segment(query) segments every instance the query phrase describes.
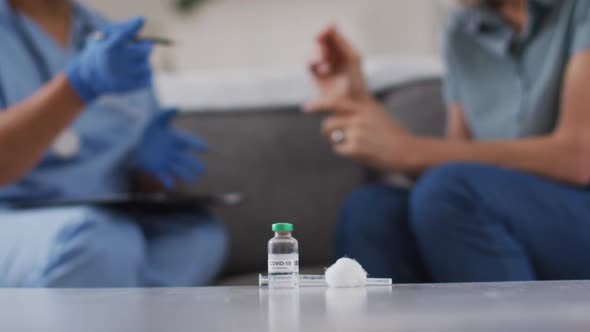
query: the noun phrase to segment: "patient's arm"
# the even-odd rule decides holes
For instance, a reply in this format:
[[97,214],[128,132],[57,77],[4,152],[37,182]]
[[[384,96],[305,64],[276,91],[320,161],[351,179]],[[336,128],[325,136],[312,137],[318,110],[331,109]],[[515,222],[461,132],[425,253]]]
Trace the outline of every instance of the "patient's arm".
[[463,107],[459,104],[451,104],[448,109],[447,114],[446,137],[451,140],[470,140],[472,137],[465,118]]
[[[472,140],[440,139],[417,137],[407,131],[383,110],[383,106],[371,98],[356,99],[347,97],[322,99],[306,105],[306,112],[333,112],[324,122],[324,133],[328,138],[334,130],[343,130],[346,134],[345,141],[334,145],[334,152],[380,170],[405,172],[414,175],[419,175],[431,168],[450,162],[475,162],[515,169],[534,174],[565,183],[582,186],[590,183],[590,95],[587,91],[587,83],[590,79],[590,50],[575,56],[568,64],[564,79],[560,109],[560,117],[555,130],[551,133],[542,136],[523,139],[478,142]],[[465,130],[459,130],[462,126],[456,126],[451,135],[458,137],[465,136]]]
[[324,98],[328,97],[333,98],[345,96],[352,97],[363,97],[370,94],[364,75],[362,65],[362,58],[360,54],[336,28],[335,26],[330,26],[322,31],[316,39],[315,46],[316,50],[315,55],[309,62],[309,68],[313,78],[321,94]]
[[556,180],[576,185],[587,185],[590,181],[590,95],[587,88],[590,77],[590,51],[586,51],[575,56],[568,65],[564,78],[560,110],[560,116],[556,129],[550,134],[538,137],[523,139],[491,142],[447,141],[423,138],[413,139],[411,153],[407,160],[406,166],[410,171],[419,172],[446,162],[459,161],[479,162],[521,170]]
[[83,102],[70,85],[65,75],[60,74],[31,97],[20,103],[0,111],[0,186],[16,182],[26,175],[40,160],[52,142],[77,116],[83,109]]
[[[463,107],[459,104],[451,104],[448,108],[447,114],[446,133],[446,140],[470,141],[472,137],[465,118]],[[395,172],[394,177],[395,181],[401,184],[405,184],[410,183],[418,179],[421,174],[416,172],[406,173]]]

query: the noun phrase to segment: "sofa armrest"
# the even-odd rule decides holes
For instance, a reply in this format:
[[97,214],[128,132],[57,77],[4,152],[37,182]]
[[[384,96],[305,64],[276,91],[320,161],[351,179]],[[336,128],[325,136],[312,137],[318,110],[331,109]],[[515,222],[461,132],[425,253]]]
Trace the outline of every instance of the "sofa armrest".
[[442,81],[438,78],[417,80],[383,89],[378,92],[377,96],[385,105],[387,110],[408,129],[420,136],[427,136],[442,137],[445,131],[446,113],[442,95]]

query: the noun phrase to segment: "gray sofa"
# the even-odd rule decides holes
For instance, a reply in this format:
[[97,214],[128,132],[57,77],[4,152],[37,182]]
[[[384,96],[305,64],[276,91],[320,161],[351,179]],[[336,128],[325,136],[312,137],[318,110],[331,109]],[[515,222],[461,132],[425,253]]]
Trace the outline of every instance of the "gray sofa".
[[[340,206],[349,193],[376,178],[362,166],[334,155],[329,145],[319,133],[322,117],[318,115],[304,115],[299,110],[299,106],[283,106],[274,108],[241,110],[230,110],[226,112],[200,112],[183,116],[177,125],[182,129],[198,134],[211,144],[211,151],[204,158],[208,165],[208,173],[196,187],[188,190],[199,192],[243,192],[246,200],[239,206],[220,208],[214,212],[225,222],[231,237],[231,246],[227,264],[219,284],[257,284],[257,274],[266,270],[266,247],[268,239],[272,237],[271,224],[277,222],[289,222],[295,225],[294,235],[300,242],[300,264],[302,272],[317,273],[333,261],[334,231]],[[443,132],[445,117],[441,94],[441,84],[438,78],[413,81],[383,89],[377,93],[378,98],[384,102],[389,110],[408,128],[420,135],[440,136]]]

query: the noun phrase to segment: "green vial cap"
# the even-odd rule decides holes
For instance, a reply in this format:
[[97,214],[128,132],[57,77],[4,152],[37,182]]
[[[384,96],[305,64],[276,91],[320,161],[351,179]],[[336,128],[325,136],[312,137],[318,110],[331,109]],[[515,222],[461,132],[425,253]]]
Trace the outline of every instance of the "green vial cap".
[[294,228],[293,225],[294,224],[286,223],[276,223],[272,225],[272,231],[277,232],[292,232]]

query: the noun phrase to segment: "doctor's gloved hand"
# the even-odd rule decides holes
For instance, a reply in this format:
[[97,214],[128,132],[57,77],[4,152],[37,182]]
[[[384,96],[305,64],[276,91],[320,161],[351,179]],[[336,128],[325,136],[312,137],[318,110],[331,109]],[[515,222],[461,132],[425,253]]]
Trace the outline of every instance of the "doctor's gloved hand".
[[145,23],[143,18],[139,17],[124,23],[111,25],[102,31],[104,38],[99,40],[91,40],[76,60],[66,69],[66,74],[71,85],[81,98],[87,103],[91,102],[102,94],[117,94],[129,92],[147,87],[151,84],[152,72],[149,59],[153,48],[152,42],[135,41],[135,38]]
[[177,131],[171,126],[171,122],[177,114],[177,110],[173,109],[168,109],[155,115],[148,124],[138,147],[138,165],[141,170],[155,177],[169,190],[175,189],[176,181],[180,180],[185,183],[194,184],[205,171],[205,167],[193,154],[193,152],[206,152],[208,148],[205,142],[193,136]]

